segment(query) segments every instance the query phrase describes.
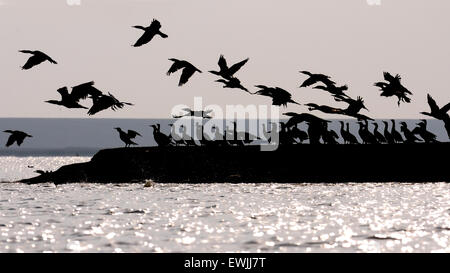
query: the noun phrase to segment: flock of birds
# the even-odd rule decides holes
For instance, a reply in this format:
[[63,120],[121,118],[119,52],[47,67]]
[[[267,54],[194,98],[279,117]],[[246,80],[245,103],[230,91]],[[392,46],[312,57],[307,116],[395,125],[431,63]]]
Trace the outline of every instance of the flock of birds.
[[[395,121],[391,120],[392,125],[389,131],[388,121],[383,121],[384,125],[383,133],[379,131],[379,125],[371,118],[361,113],[362,109],[368,111],[362,97],[352,98],[347,92],[349,86],[336,84],[329,76],[322,74],[315,74],[308,71],[300,71],[306,78],[299,88],[305,88],[309,87],[326,92],[332,96],[336,102],[346,103],[346,107],[340,108],[312,103],[303,104],[311,111],[318,111],[328,114],[338,114],[358,119],[359,128],[358,134],[363,144],[385,143],[393,144],[395,143],[436,142],[437,136],[427,130],[427,121],[423,120],[411,131],[405,122],[400,123],[403,136],[396,130]],[[320,118],[308,113],[298,113],[290,112],[283,115],[290,117],[287,122],[281,122],[275,127],[279,134],[279,144],[288,145],[302,143],[307,140],[311,143],[337,144],[339,137],[337,132],[328,128],[329,121]],[[49,100],[45,102],[71,109],[77,108],[88,109],[87,114],[91,116],[108,109],[117,110],[134,104],[127,102],[122,102],[109,92],[107,94],[94,87],[95,82],[91,81],[72,87],[70,93],[68,87],[63,87],[56,90],[61,95],[61,100]],[[214,81],[223,84],[223,88],[238,89],[252,95],[258,95],[270,97],[273,105],[286,107],[288,103],[302,105],[292,99],[292,95],[287,91],[279,87],[271,87],[264,85],[254,85],[258,90],[254,92],[248,90],[235,75],[248,61],[248,58],[230,66],[222,54],[218,60],[219,71],[208,71],[220,78]],[[379,88],[383,97],[397,97],[399,107],[401,102],[410,103],[412,93],[402,84],[400,76],[384,72],[384,82],[375,82],[374,86]],[[239,135],[234,122],[233,138],[226,138],[230,131],[225,130],[221,133],[216,127],[216,141],[204,138],[200,141],[200,145],[245,145],[260,139],[246,132]],[[172,64],[167,72],[168,76],[181,70],[178,86],[184,86],[194,74],[203,72],[186,60],[170,58]],[[160,124],[151,125],[155,141],[159,146],[176,145],[198,145],[189,137],[185,127],[181,127],[183,137],[178,140],[161,132]],[[442,121],[450,139],[450,102],[442,107],[438,106],[434,99],[428,93],[428,103],[431,111],[420,113]],[[161,25],[159,21],[154,19],[149,26],[132,26],[144,32],[133,46],[139,47],[149,43],[156,36],[163,38],[168,38],[167,34],[161,32]],[[28,70],[44,62],[58,64],[51,57],[41,51],[21,50],[19,52],[32,55],[22,67],[23,70]],[[7,148],[15,143],[20,146],[26,138],[32,136],[25,132],[13,130],[6,130],[10,135],[6,144]],[[356,136],[349,131],[349,123],[340,120],[341,126],[340,132],[343,142],[347,144],[355,144],[359,143]],[[142,134],[132,130],[124,131],[120,128],[114,128],[118,133],[125,146],[138,145],[132,140]],[[190,109],[184,109],[187,113],[173,118],[193,117],[210,118],[210,111],[194,111]],[[81,100],[91,99],[93,105],[89,108],[80,104]],[[299,130],[298,125],[303,122],[308,125],[307,131]],[[370,123],[374,126],[373,131],[368,130]],[[270,133],[269,128],[265,128],[265,133]],[[237,139],[238,135],[245,136],[241,139]]]

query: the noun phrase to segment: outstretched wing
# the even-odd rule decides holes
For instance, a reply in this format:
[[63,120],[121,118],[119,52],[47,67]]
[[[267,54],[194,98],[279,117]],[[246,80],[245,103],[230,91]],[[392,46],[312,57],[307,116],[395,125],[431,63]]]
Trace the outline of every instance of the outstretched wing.
[[388,72],[383,72],[384,78],[384,79],[392,84],[393,83],[399,83],[401,79],[400,75],[397,74],[395,77],[393,76]]
[[69,95],[67,87],[61,87],[63,88],[59,88],[57,91],[61,96],[63,98],[67,97]]
[[46,59],[41,57],[37,55],[34,55],[30,57],[22,68],[23,70],[27,70],[35,66],[40,64],[46,60]]
[[228,70],[228,66],[226,60],[222,54],[219,59],[218,64],[220,68],[221,71],[225,71]]
[[441,108],[441,111],[445,113],[447,113],[450,109],[450,103],[447,104]]
[[179,85],[180,86],[185,85],[183,84],[187,83],[190,78],[195,73],[195,69],[191,68],[184,68],[180,78]]
[[229,68],[229,72],[232,76],[233,75],[244,65],[248,62],[249,58],[248,58],[244,60],[235,64]]
[[45,54],[44,55],[46,56],[46,60],[53,64],[59,64],[49,56]]
[[75,100],[78,101],[81,99],[85,99],[90,95],[93,97],[98,97],[102,95],[102,92],[93,86],[95,84],[94,80],[89,82],[85,83],[72,87],[71,97]]
[[428,103],[430,107],[432,113],[434,112],[438,112],[439,110],[439,108],[437,104],[433,98],[432,98],[430,94],[428,94],[427,97]]
[[153,19],[149,27],[149,29],[154,30],[155,32],[159,30],[161,28],[161,24],[158,20],[154,19]]
[[17,135],[13,134],[8,138],[7,144],[6,142],[6,147],[8,147],[12,145],[16,140],[16,136]]
[[173,63],[168,72],[167,71],[167,75],[169,75],[179,70],[180,69],[185,67],[185,63],[179,60],[173,58],[168,60],[174,61],[173,62]]

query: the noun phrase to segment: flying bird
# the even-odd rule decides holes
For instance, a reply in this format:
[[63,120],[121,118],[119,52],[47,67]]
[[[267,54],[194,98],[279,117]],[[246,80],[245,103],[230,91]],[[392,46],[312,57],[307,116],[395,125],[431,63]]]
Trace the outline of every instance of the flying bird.
[[142,136],[141,134],[137,132],[132,130],[128,130],[127,132],[124,131],[119,127],[115,128],[113,128],[119,132],[119,136],[121,140],[125,143],[125,147],[128,147],[132,145],[139,145],[131,140],[139,136],[143,137]]
[[196,72],[202,73],[202,72],[190,63],[184,60],[179,60],[171,57],[170,61],[174,61],[172,65],[167,73],[168,76],[173,73],[181,69],[182,69],[182,73],[179,82],[179,86],[181,86],[188,82],[188,81],[192,75]]
[[218,82],[219,82],[224,84],[223,88],[234,88],[243,90],[251,94],[254,94],[250,92],[249,91],[249,90],[243,86],[242,85],[239,79],[233,77],[229,79],[220,79],[215,81]]
[[79,104],[80,99],[85,99],[89,96],[94,97],[98,97],[102,95],[102,92],[93,86],[95,82],[91,81],[91,82],[84,83],[74,87],[73,86],[70,94],[67,87],[58,88],[57,92],[62,96],[60,101],[53,100],[45,101],[46,102],[52,104],[63,106],[70,109],[73,108],[80,108],[89,109]]
[[219,59],[218,63],[220,70],[218,71],[208,71],[211,73],[221,77],[225,79],[231,80],[231,78],[233,78],[235,73],[244,65],[248,62],[249,58],[235,64],[230,67],[228,67],[227,62],[223,55],[221,55]]
[[401,101],[405,102],[406,103],[410,103],[411,99],[407,96],[412,94],[407,88],[402,85],[400,75],[393,76],[389,73],[384,71],[383,75],[386,82],[377,82],[373,85],[379,88],[383,92],[379,95],[387,97],[396,96],[398,99],[398,105],[400,106]]
[[300,88],[304,87],[308,87],[317,83],[320,82],[324,83],[326,86],[330,86],[335,84],[335,82],[331,81],[329,76],[321,74],[314,74],[308,71],[301,71],[299,72],[306,75],[310,77],[304,81],[301,85]]
[[152,23],[148,27],[138,26],[132,26],[135,28],[140,29],[144,31],[144,33],[137,41],[133,46],[135,47],[139,47],[150,42],[156,34],[163,38],[167,38],[168,36],[160,31],[161,27],[160,21],[153,19]]
[[92,107],[88,110],[88,115],[94,115],[99,112],[107,109],[110,108],[114,111],[115,111],[119,108],[120,109],[124,107],[125,105],[129,105],[131,106],[134,104],[126,102],[122,102],[117,99],[110,93],[107,94],[109,95],[102,94],[98,96],[91,96],[93,103]]
[[341,86],[337,86],[333,83],[329,83],[324,86],[321,85],[313,87],[313,89],[318,89],[323,90],[329,93],[334,96],[347,97],[348,97],[344,92],[348,90],[348,86],[346,85]]
[[258,85],[254,86],[261,89],[253,94],[271,97],[272,99],[272,104],[276,106],[282,106],[287,107],[287,103],[293,103],[298,105],[302,105],[291,99],[291,94],[287,91],[281,88],[277,87],[273,88],[274,87],[269,87],[262,85]]
[[450,103],[448,103],[444,106],[441,108],[437,105],[436,101],[432,98],[430,94],[428,94],[427,97],[428,103],[431,111],[429,113],[427,112],[421,112],[421,114],[433,117],[434,118],[443,121],[449,138],[450,138],[450,117],[448,113],[450,109]]
[[57,64],[57,62],[50,57],[41,51],[21,50],[19,52],[28,54],[32,54],[32,55],[27,61],[23,67],[22,65],[22,69],[25,70],[31,69],[31,68],[40,64],[45,61],[48,61],[53,64]]
[[22,146],[21,145],[25,139],[25,138],[29,137],[33,137],[32,136],[26,133],[21,131],[11,130],[6,130],[3,132],[11,134],[6,144],[6,147],[8,147],[14,144],[15,142],[18,146]]

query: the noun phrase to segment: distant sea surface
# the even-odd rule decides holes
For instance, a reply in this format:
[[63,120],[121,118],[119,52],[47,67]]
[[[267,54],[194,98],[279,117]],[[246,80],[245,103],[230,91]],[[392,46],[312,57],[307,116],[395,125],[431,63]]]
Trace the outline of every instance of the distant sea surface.
[[31,156],[2,156],[0,162],[0,252],[244,252],[450,252],[450,184],[444,183],[401,184],[397,183],[325,184],[155,184],[150,188],[141,184],[114,185],[76,184],[55,186],[55,184],[27,185],[11,182],[36,175],[33,170],[54,170],[65,164],[88,161],[91,157]]

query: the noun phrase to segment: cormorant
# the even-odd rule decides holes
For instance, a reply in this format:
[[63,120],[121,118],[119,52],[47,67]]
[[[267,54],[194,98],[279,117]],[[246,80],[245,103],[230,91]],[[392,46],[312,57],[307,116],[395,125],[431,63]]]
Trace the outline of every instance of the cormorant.
[[[340,121],[341,125],[341,130],[340,130],[342,138],[343,138],[344,142],[344,144],[359,144],[359,143],[356,137],[350,132],[349,127],[349,123],[345,123],[343,122],[345,121]],[[345,124],[345,128],[344,129],[344,124]]]
[[377,144],[378,142],[375,136],[369,131],[368,126],[369,125],[367,121],[366,121],[365,125],[363,122],[359,121],[358,123],[359,125],[359,129],[358,133],[364,144]]
[[123,130],[119,127],[115,128],[113,128],[119,132],[120,139],[125,143],[125,147],[128,147],[132,145],[139,145],[131,140],[135,138],[140,135],[142,137],[140,133],[137,132],[132,130],[128,130],[127,132],[121,131]]
[[406,122],[401,122],[401,130],[403,133],[405,137],[405,143],[414,143],[419,140],[412,131],[409,130],[407,126]]
[[18,51],[22,53],[32,54],[32,56],[30,57],[22,68],[23,70],[27,70],[35,66],[40,64],[45,61],[48,61],[53,64],[57,64],[57,62],[50,57],[44,53],[40,51],[22,50]]
[[142,45],[146,44],[152,40],[155,35],[159,35],[163,38],[167,38],[168,36],[160,31],[161,25],[159,21],[154,19],[153,20],[149,27],[137,26],[132,26],[135,28],[140,29],[144,31],[144,33],[137,41],[133,46],[136,47],[142,46]]
[[330,86],[335,84],[335,82],[331,81],[329,76],[328,76],[321,74],[312,74],[311,72],[305,71],[301,71],[299,72],[309,76],[309,78],[303,82],[300,88],[303,87],[307,87],[315,84],[319,82],[321,82],[325,84],[326,86]]
[[398,104],[400,107],[400,102],[403,101],[407,103],[410,103],[411,99],[406,95],[412,95],[412,93],[406,88],[401,84],[401,77],[397,74],[395,77],[390,74],[391,73],[385,72],[383,74],[386,82],[378,82],[373,85],[379,87],[382,92],[381,95],[386,97],[397,96],[398,100]]
[[69,94],[67,87],[62,87],[56,91],[61,94],[61,101],[51,100],[45,102],[66,107],[67,108],[80,108],[89,109],[83,106],[78,103],[80,99],[85,99],[89,96],[94,97],[98,97],[102,95],[102,92],[93,86],[95,82],[91,81],[91,82],[84,83],[74,87],[72,87],[72,92]]
[[373,134],[375,138],[376,138],[378,143],[386,143],[387,141],[385,137],[378,131],[379,126],[377,122],[372,123],[374,124],[374,129]]
[[337,139],[339,139],[339,137],[337,133],[333,130],[329,130],[328,128],[328,124],[327,123],[323,123],[324,126],[323,131],[322,137],[324,144],[338,144]]
[[110,108],[115,112],[117,108],[121,109],[122,108],[126,105],[128,105],[132,106],[134,104],[126,102],[122,102],[117,99],[110,93],[107,94],[109,95],[102,94],[99,96],[91,96],[93,103],[92,107],[88,110],[88,115],[94,115],[99,112],[107,109]]
[[170,61],[174,61],[172,65],[167,73],[167,75],[169,75],[179,70],[180,69],[182,69],[182,73],[179,82],[179,86],[181,86],[188,82],[188,81],[192,75],[196,72],[202,73],[202,72],[190,63],[184,60],[179,60],[171,57]]
[[302,113],[300,114],[292,112],[282,114],[291,117],[286,124],[286,128],[290,128],[302,122],[306,122],[308,125],[308,131],[307,131],[309,138],[309,144],[320,144],[320,139],[324,132],[323,127],[324,129],[324,123],[328,123],[331,122],[307,113]]
[[317,110],[325,113],[332,114],[340,114],[349,116],[357,118],[359,120],[374,120],[371,118],[366,116],[359,113],[361,109],[368,109],[364,105],[363,98],[359,97],[355,100],[347,96],[335,96],[336,101],[342,101],[348,103],[348,108],[344,109],[332,107],[325,105],[319,105],[312,103],[305,104],[310,111]]
[[157,125],[152,125],[150,126],[154,129],[153,132],[154,139],[158,146],[166,146],[171,145],[172,141],[172,137],[170,135],[168,136],[161,132],[160,129],[160,124],[155,124]]
[[384,125],[384,136],[388,144],[395,144],[395,141],[393,135],[389,132],[388,127],[388,123],[387,121],[383,121]]
[[296,125],[289,130],[289,134],[295,139],[299,139],[300,143],[302,143],[307,140],[309,139],[308,133],[304,131],[299,129]]
[[287,107],[287,103],[293,103],[298,105],[302,105],[291,99],[291,94],[287,91],[281,88],[277,87],[273,88],[274,87],[269,87],[262,85],[256,85],[255,87],[259,88],[261,89],[253,94],[271,97],[272,99],[272,104],[277,106],[281,106],[282,105],[286,107]]
[[219,82],[224,84],[223,88],[234,88],[241,89],[247,92],[251,94],[254,94],[248,91],[248,89],[243,86],[242,85],[239,79],[233,77],[229,79],[220,79],[215,81],[218,82]]
[[395,120],[393,119],[391,120],[392,124],[391,135],[393,136],[395,143],[400,143],[404,142],[404,140],[401,134],[396,130],[395,125]]
[[420,120],[422,121],[418,123],[416,128],[414,129],[413,129],[412,133],[418,135],[427,143],[434,143],[438,142],[437,140],[437,136],[427,130],[427,120]]
[[312,88],[315,89],[320,89],[325,91],[329,93],[334,96],[348,96],[343,92],[348,90],[348,86],[346,85],[341,86],[339,87],[337,86],[333,83],[328,83],[327,85],[323,86],[316,86]]
[[230,67],[228,67],[226,60],[222,54],[219,59],[218,63],[220,70],[221,71],[208,71],[211,73],[221,77],[225,79],[231,80],[234,76],[234,75],[242,66],[246,64],[249,59],[249,58],[235,64]]
[[450,103],[447,104],[441,108],[440,109],[436,102],[429,93],[427,96],[428,103],[430,108],[430,113],[426,112],[421,112],[421,114],[433,117],[434,118],[443,121],[449,138],[450,138],[450,117],[448,113],[450,109]]
[[6,130],[3,132],[11,134],[6,144],[6,147],[8,147],[12,145],[16,142],[16,143],[19,147],[22,144],[26,137],[32,137],[32,136],[24,132],[15,130]]

